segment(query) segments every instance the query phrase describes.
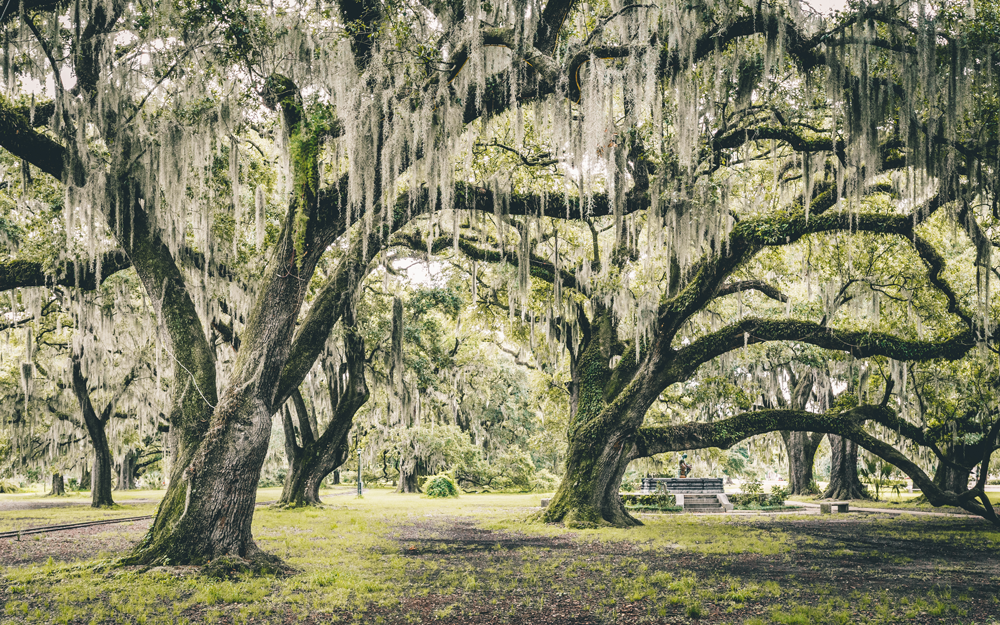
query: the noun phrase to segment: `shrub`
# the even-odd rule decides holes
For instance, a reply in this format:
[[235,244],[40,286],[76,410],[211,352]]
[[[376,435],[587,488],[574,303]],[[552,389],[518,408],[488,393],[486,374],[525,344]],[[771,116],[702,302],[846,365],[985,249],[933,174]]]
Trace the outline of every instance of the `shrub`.
[[621,495],[624,505],[628,507],[667,508],[676,506],[676,498],[674,494],[666,493],[640,494],[629,493]]
[[545,469],[537,472],[531,479],[531,490],[535,492],[550,492],[555,491],[558,486],[560,478],[554,475]]
[[773,506],[781,506],[790,494],[790,490],[786,487],[775,485],[771,488],[771,493],[768,499],[768,505]]
[[769,505],[770,496],[762,493],[745,493],[739,493],[729,494],[728,498],[731,504],[735,507],[755,506],[760,507]]
[[805,494],[812,495],[820,495],[820,489],[815,479],[812,479],[805,489]]
[[746,494],[750,494],[754,495],[763,493],[763,485],[758,477],[754,476],[755,477],[749,477],[742,485],[742,492]]
[[0,493],[16,493],[20,491],[19,487],[14,481],[10,480],[0,480]]
[[453,479],[447,475],[441,474],[427,478],[424,484],[425,493],[429,497],[436,498],[459,497],[459,490]]
[[481,449],[470,447],[464,450],[458,462],[454,464],[449,472],[455,476],[455,481],[467,491],[473,490],[525,492],[555,489],[546,485],[555,478],[542,476],[540,484],[536,487],[535,481],[538,474],[529,454],[518,447],[514,446],[494,455],[488,460]]

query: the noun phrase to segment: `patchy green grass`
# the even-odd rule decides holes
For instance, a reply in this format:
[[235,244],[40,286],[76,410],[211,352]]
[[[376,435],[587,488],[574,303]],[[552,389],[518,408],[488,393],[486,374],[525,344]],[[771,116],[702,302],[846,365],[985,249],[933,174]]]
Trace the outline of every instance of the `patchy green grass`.
[[[995,589],[1000,582],[1000,566],[992,556],[1000,542],[1000,532],[981,522],[948,519],[869,517],[643,515],[644,526],[630,529],[568,530],[560,526],[524,522],[538,507],[539,495],[466,495],[447,501],[372,489],[360,500],[344,489],[324,494],[328,506],[318,509],[257,508],[253,533],[262,548],[281,557],[298,571],[287,577],[242,577],[222,581],[205,578],[181,566],[147,570],[111,566],[110,554],[102,559],[59,562],[58,557],[0,569],[0,621],[7,623],[254,623],[269,622],[460,623],[533,622],[623,623],[667,622],[690,623],[995,623],[1000,610]],[[274,499],[266,490],[257,499]]]

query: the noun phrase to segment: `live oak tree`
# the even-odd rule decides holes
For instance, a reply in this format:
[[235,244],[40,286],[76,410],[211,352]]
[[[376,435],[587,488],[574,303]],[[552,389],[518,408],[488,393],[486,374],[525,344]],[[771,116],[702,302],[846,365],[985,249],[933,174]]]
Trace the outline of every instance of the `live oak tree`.
[[[997,314],[989,298],[991,232],[995,199],[996,145],[995,56],[980,33],[991,23],[967,22],[943,12],[939,24],[914,13],[896,13],[885,7],[865,7],[815,31],[795,19],[795,7],[757,22],[756,16],[739,28],[709,30],[702,48],[695,46],[690,56],[708,84],[687,84],[688,89],[702,89],[708,106],[716,108],[697,148],[675,155],[704,179],[715,180],[727,166],[737,177],[749,161],[767,158],[775,161],[775,177],[765,184],[792,187],[799,198],[773,212],[759,204],[740,214],[737,199],[727,206],[734,221],[714,232],[711,223],[688,235],[673,255],[697,259],[682,270],[676,287],[664,288],[655,310],[656,323],[647,347],[627,352],[610,311],[591,299],[589,311],[576,316],[582,341],[574,339],[577,395],[566,479],[543,518],[583,524],[632,522],[617,499],[618,486],[628,459],[658,452],[696,447],[683,430],[640,429],[646,410],[665,387],[691,377],[701,364],[742,346],[763,341],[801,341],[861,358],[880,355],[907,362],[963,358],[976,345],[995,350],[991,332]],[[825,313],[818,322],[798,319],[744,319],[698,337],[685,333],[685,324],[714,298],[748,289],[767,290],[766,282],[728,285],[725,281],[767,247],[789,245],[807,236],[836,232],[876,234],[908,240],[918,269],[925,272],[925,305],[936,306],[940,322],[932,340],[921,339],[920,320],[892,331],[859,332],[834,325]],[[945,208],[975,255],[973,297],[957,295],[930,229],[945,225],[937,211]],[[886,429],[896,420],[876,406],[844,410],[841,431],[828,424],[816,431],[843,434],[900,466],[924,487],[930,480],[913,462],[901,462],[898,452],[857,432],[870,411]],[[990,504],[980,490],[934,489],[927,495],[932,502],[960,505],[995,520]],[[774,102],[813,98],[809,87],[826,90],[831,101],[817,106],[824,113],[817,119],[807,107],[787,109]],[[649,172],[623,160],[618,173],[630,173],[635,185],[617,208],[621,220]],[[728,445],[766,430],[759,420],[741,434],[731,429],[747,421],[720,422],[717,427]],[[754,85],[754,53],[773,94],[757,102],[738,80]],[[749,45],[749,67],[739,65],[734,42],[755,34],[769,41],[766,52]],[[769,79],[773,48],[784,48],[789,63],[780,70],[798,74],[796,81]],[[949,115],[962,107],[978,110],[969,128]],[[963,62],[972,63],[983,82],[964,84]],[[683,196],[672,208],[684,218],[697,199]],[[933,126],[925,123],[924,96],[940,111]],[[987,464],[997,431],[990,428],[980,461]],[[521,253],[520,266],[558,266],[559,259],[534,262]],[[906,435],[918,445],[928,444],[923,430]],[[901,170],[912,173],[894,179],[877,173]],[[908,59],[925,59],[918,74]],[[948,89],[936,91],[937,80],[946,80]],[[797,415],[803,410],[785,410],[774,415]],[[690,242],[704,236],[700,250]],[[940,40],[927,40],[931,27]],[[890,71],[875,70],[875,59]]]
[[[640,430],[645,412],[663,389],[724,352],[758,341],[801,341],[863,357],[878,354],[909,361],[962,357],[977,343],[990,345],[991,302],[968,302],[951,289],[940,255],[921,235],[923,224],[944,211],[971,237],[983,275],[991,272],[989,206],[995,204],[994,60],[980,19],[916,6],[860,6],[831,22],[804,17],[798,5],[680,4],[615,6],[600,15],[573,1],[391,5],[365,1],[289,8],[261,3],[145,6],[116,0],[84,7],[43,0],[24,0],[19,11],[3,13],[0,27],[31,33],[12,44],[23,63],[6,65],[8,91],[22,75],[53,82],[52,104],[5,97],[0,112],[0,146],[64,188],[66,229],[95,241],[103,227],[134,268],[153,307],[172,366],[170,426],[176,452],[169,490],[134,561],[198,562],[228,556],[265,560],[250,535],[255,489],[269,438],[271,420],[308,373],[369,264],[391,235],[415,215],[430,214],[438,231],[458,226],[457,211],[570,219],[613,217],[612,253],[600,271],[621,271],[621,259],[635,254],[641,212],[654,249],[666,269],[661,290],[640,305],[589,310],[589,343],[580,360],[580,406],[570,437],[566,478],[546,516],[550,520],[631,523],[616,494],[628,458],[678,444],[676,436]],[[813,233],[873,231],[910,240],[954,320],[935,340],[845,330],[804,319],[744,319],[681,344],[686,322],[723,292],[732,274],[767,246],[785,246]],[[521,150],[526,127],[536,127],[551,158],[559,159],[573,184],[521,189],[502,179],[462,182],[454,161],[477,135],[492,142],[492,120],[509,119],[515,150]],[[726,179],[763,152],[777,163],[771,181],[805,199],[736,207]],[[890,418],[879,405],[850,409],[838,418],[766,419],[768,428],[838,430],[898,464],[901,460],[858,433],[858,418]],[[316,265],[335,241],[344,250],[337,269],[302,310]],[[232,323],[241,345],[231,359],[217,356],[209,328],[221,317]],[[618,343],[613,326],[628,316],[646,320],[613,373],[609,363]],[[252,153],[276,156],[281,183],[249,185]],[[972,495],[926,489],[930,499],[984,511]],[[869,210],[862,200],[878,191],[899,195],[891,210]],[[886,179],[877,174],[901,168],[912,175]],[[217,180],[228,159],[229,184]],[[615,384],[596,384],[607,373]]]

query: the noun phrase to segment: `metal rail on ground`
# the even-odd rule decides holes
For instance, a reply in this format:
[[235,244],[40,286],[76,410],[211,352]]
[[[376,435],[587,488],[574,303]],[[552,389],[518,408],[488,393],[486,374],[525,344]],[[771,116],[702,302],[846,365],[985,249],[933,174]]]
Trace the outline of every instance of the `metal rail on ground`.
[[[133,522],[147,520],[154,518],[154,514],[145,516],[117,518],[115,519],[106,519],[75,523],[27,528],[19,530],[13,530],[4,532],[0,532],[0,539],[9,538],[19,538],[28,535],[47,533],[103,525]],[[256,506],[267,505],[277,503],[273,501],[259,502],[255,504]]]

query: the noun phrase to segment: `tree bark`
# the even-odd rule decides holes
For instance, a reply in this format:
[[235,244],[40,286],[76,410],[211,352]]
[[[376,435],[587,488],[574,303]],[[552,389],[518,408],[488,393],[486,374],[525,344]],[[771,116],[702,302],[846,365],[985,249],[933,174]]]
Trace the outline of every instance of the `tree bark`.
[[81,360],[79,354],[74,354],[72,361],[73,390],[81,409],[89,436],[94,449],[94,461],[91,476],[92,507],[109,507],[114,505],[112,494],[112,486],[113,466],[110,448],[105,429],[107,421],[104,415],[98,415],[93,407],[87,385],[87,381],[82,372]]
[[828,438],[831,446],[831,475],[829,485],[823,495],[824,498],[841,500],[870,499],[871,497],[858,477],[857,465],[858,461],[858,447],[855,442],[840,436],[829,434]]
[[354,311],[349,309],[344,315],[345,337],[345,361],[338,370],[327,369],[326,375],[333,417],[321,436],[315,439],[315,424],[310,418],[300,392],[296,390],[291,397],[298,420],[301,445],[297,442],[295,429],[286,406],[283,420],[286,448],[290,464],[280,500],[281,504],[295,506],[320,504],[319,490],[324,479],[347,460],[347,439],[355,414],[368,401],[369,393],[364,373],[365,353],[363,338],[354,331]]
[[629,371],[635,358],[631,350],[622,358],[614,373],[610,367],[610,360],[619,345],[612,313],[599,309],[591,326],[581,315],[583,337],[577,357],[571,359],[571,410],[565,474],[550,504],[541,514],[542,521],[551,522],[564,522],[567,527],[592,527],[601,525],[632,526],[642,524],[627,512],[619,493],[621,481],[628,464],[638,423],[633,420],[617,418],[623,406],[616,406],[612,411],[608,400],[616,397],[624,382],[617,373]]
[[788,460],[788,481],[791,494],[796,495],[812,494],[809,488],[814,482],[813,468],[815,456],[823,437],[822,433],[780,431]]
[[[980,445],[974,446],[950,446],[943,450],[944,457],[952,464],[939,459],[933,478],[933,484],[943,491],[957,493],[962,493],[969,489],[969,481],[972,469],[980,460],[982,452]],[[921,503],[929,502],[926,494],[922,494],[914,500]]]
[[118,467],[118,482],[115,490],[131,490],[135,488],[134,471],[135,473],[135,452],[130,450],[123,456],[122,461]]
[[934,483],[943,490],[958,493],[965,492],[969,487],[969,478],[971,473],[971,469],[967,470],[949,465],[939,461],[938,466],[934,475]]
[[61,496],[65,495],[64,477],[59,473],[52,474],[51,489],[47,496]]
[[416,467],[411,471],[407,470],[401,462],[398,483],[396,493],[416,493],[420,492],[418,480],[418,471]]
[[[271,253],[243,331],[241,343],[225,389],[216,401],[215,358],[199,317],[169,250],[148,225],[134,237],[150,255],[149,259],[133,253],[134,265],[169,333],[176,363],[171,429],[177,431],[177,448],[171,481],[150,531],[126,562],[134,563],[172,562],[198,564],[223,558],[246,559],[255,570],[264,571],[281,567],[280,560],[261,551],[253,540],[251,528],[259,478],[269,442],[278,384],[289,355],[297,318],[317,262],[334,235],[333,215],[321,215],[317,197],[318,181],[317,139],[305,121],[301,99],[294,84],[286,78],[272,74],[265,88],[267,104],[281,107],[283,122],[293,147],[291,157],[297,187],[290,197],[281,233]],[[133,208],[134,224],[145,214],[141,206]]]

